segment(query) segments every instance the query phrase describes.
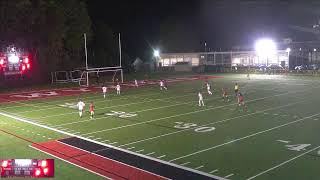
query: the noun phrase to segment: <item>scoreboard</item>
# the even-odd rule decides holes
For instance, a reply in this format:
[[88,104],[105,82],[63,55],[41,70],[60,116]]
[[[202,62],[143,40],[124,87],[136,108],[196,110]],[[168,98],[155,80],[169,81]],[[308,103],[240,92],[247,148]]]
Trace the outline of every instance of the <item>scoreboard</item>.
[[54,176],[54,159],[3,159],[5,160],[0,160],[0,178],[19,178],[17,177],[26,178],[53,178]]

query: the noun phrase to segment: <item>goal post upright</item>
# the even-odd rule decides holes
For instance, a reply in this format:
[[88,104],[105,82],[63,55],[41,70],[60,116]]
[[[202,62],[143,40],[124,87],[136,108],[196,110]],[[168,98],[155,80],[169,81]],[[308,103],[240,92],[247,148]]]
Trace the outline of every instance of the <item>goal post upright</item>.
[[86,70],[88,70],[88,60],[87,47],[87,42],[86,33],[84,33],[84,44],[85,48],[84,46],[85,50],[85,58],[86,66]]
[[[87,86],[87,87],[91,84],[90,81],[90,77],[89,73],[95,73],[99,74],[101,72],[115,72],[116,75],[117,71],[120,76],[119,78],[121,82],[122,84],[124,82],[122,64],[122,54],[121,39],[121,35],[122,34],[118,33],[118,39],[119,57],[118,62],[119,64],[115,66],[103,67],[89,67],[88,58],[87,38],[86,33],[85,32],[83,35],[84,39],[84,43],[85,61],[85,70],[84,70],[82,75],[81,76],[82,82],[84,82],[84,84],[82,84],[82,86]],[[81,85],[81,80],[80,81],[80,87]],[[83,80],[86,79],[85,81]]]

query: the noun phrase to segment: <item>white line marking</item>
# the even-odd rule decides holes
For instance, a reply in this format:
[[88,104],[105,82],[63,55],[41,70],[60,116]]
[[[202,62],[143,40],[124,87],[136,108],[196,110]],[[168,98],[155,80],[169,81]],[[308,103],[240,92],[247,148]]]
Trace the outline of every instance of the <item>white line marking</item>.
[[[151,102],[157,101],[165,99],[173,99],[181,97],[190,96],[190,94],[186,94],[188,95],[175,96],[166,98],[153,99],[145,101],[142,101],[130,103],[117,105],[113,106],[109,106],[101,108],[97,108],[94,110],[103,110],[113,108],[120,107],[124,107],[132,105],[141,104]],[[38,119],[44,119],[54,117],[63,116],[72,114],[76,114],[79,112],[73,112],[75,111],[68,113],[66,113],[58,114],[46,116],[43,116],[36,119],[40,120]],[[24,112],[19,113],[19,114],[26,113],[27,113],[26,111]],[[27,111],[30,112],[32,111]]]
[[209,172],[211,174],[219,171],[217,170],[219,169],[216,169]]
[[234,175],[235,174],[230,174],[226,176],[223,178],[228,178]]
[[262,175],[267,173],[286,164],[299,158],[311,152],[320,148],[320,146],[318,146],[310,150],[300,154],[300,155],[294,157],[275,166],[262,172],[247,179],[248,180],[250,180]]
[[192,163],[190,162],[187,162],[180,164],[182,166]]
[[197,151],[193,153],[188,154],[177,158],[175,158],[169,161],[170,162],[171,162],[188,157],[205,152],[210,150],[215,149],[222,146],[236,142],[256,136],[270,131],[284,127],[295,123],[303,121],[307,119],[309,119],[320,114],[320,113],[319,113],[306,117],[302,118],[294,121],[270,128],[262,131],[251,134],[243,137],[232,140],[222,144],[217,145],[212,147]]
[[[150,111],[155,110],[171,107],[187,104],[193,104],[195,103],[186,102],[184,103],[178,103],[170,105],[153,108],[137,111],[131,113],[137,113]],[[93,120],[83,120],[81,121],[75,121],[67,123],[55,125],[51,127],[60,127],[62,126],[76,124],[80,123],[89,122]],[[110,116],[106,117],[95,118],[95,120],[104,119],[111,118],[109,117]],[[215,98],[211,99],[207,100],[207,101],[211,101],[219,98]],[[193,101],[196,102],[198,101]]]
[[[213,107],[205,109],[194,111],[191,112],[178,114],[166,117],[155,119],[138,123],[131,124],[108,129],[92,132],[86,133],[82,135],[86,135],[95,134],[97,133],[109,131],[116,130],[128,127],[130,127],[134,126],[148,123],[162,120],[166,119],[170,119],[171,118],[183,116],[191,114],[193,114],[206,111],[217,109],[228,106],[233,106],[237,104],[238,103],[233,103],[235,104],[232,104],[220,106]],[[248,102],[253,102],[266,99],[267,98],[279,96],[286,94],[289,94],[289,92],[285,93],[275,95],[269,96],[268,96],[261,98],[256,99],[247,101]]]
[[145,154],[148,156],[156,153],[154,152],[149,153]]
[[291,141],[278,140],[276,141],[284,143],[289,143]]
[[[109,160],[113,162],[116,162],[125,166],[140,170],[141,171],[146,172],[150,174],[152,174],[156,176],[160,177],[164,179],[169,179],[162,176],[151,172],[143,169],[137,168],[139,167],[132,166],[128,164],[123,163],[119,161],[112,159],[109,158],[95,153],[93,153],[94,155],[102,158],[105,159]],[[92,154],[92,152],[88,151],[85,150],[74,146],[72,146],[68,144],[58,141],[60,143],[73,148],[79,149],[81,151],[88,152],[86,153]]]
[[156,157],[159,159],[166,157],[166,155],[161,155],[163,156]]
[[190,128],[177,131],[171,133],[163,134],[161,135],[148,138],[136,141],[121,145],[120,147],[126,146],[138,143],[155,139],[171,135],[176,134],[197,128],[204,127],[210,125],[222,123],[230,121],[236,119],[253,115],[265,112],[266,111],[277,109],[289,106],[300,103],[307,101],[305,99],[304,101],[300,101],[295,103],[285,105],[271,108],[260,111],[256,111],[256,112],[239,116],[238,116],[231,118],[225,119],[223,120],[210,123],[195,127],[195,128]]
[[136,151],[136,153],[139,153],[144,151],[144,149],[143,149]]
[[[24,113],[29,112],[46,110],[60,108],[64,108],[66,107],[57,106],[57,104],[73,102],[78,100],[79,99],[72,98],[71,99],[59,100],[51,100],[50,102],[55,104],[53,104],[47,105],[48,104],[45,102],[32,103],[34,104],[32,105],[38,107],[37,109],[37,110],[30,111],[26,111],[20,112],[18,113]],[[87,101],[92,100],[97,100],[94,102],[103,102],[106,100],[102,98],[99,91],[99,95],[95,95],[88,97],[87,97],[83,100]],[[2,108],[4,109],[8,109],[22,107],[30,106],[30,104],[24,103],[22,103],[18,101],[12,101],[12,102],[20,104],[25,104],[22,106],[13,106]],[[136,97],[148,96],[160,94],[162,93],[152,93],[148,94],[142,93],[138,93],[140,94],[132,94]],[[114,99],[117,100],[124,100],[131,99],[131,97],[120,98]],[[90,93],[93,94],[97,94],[97,92],[93,92],[95,93]],[[35,99],[31,99],[27,101],[31,101]],[[44,107],[46,108],[43,108],[39,109],[39,107]],[[114,94],[112,97],[116,97]],[[75,95],[74,95],[72,96],[77,96]],[[45,100],[43,99],[42,99],[40,100]],[[46,104],[46,105],[46,106],[43,105]]]
[[193,168],[197,170],[203,168],[205,166],[202,165],[200,166],[195,168]]
[[[38,124],[34,122],[24,118],[14,116],[6,113],[0,112],[0,115],[14,119],[18,121],[23,122],[47,129],[56,132],[66,135],[74,137],[94,143],[121,151],[127,153],[137,156],[145,158],[158,162],[165,164],[183,169],[206,176],[214,178],[220,180],[224,180],[223,178],[216,176],[210,175],[210,174],[184,167],[171,163],[147,156],[129,151],[121,148],[118,148],[114,146],[103,143],[96,141],[80,136],[69,133],[53,128],[49,127],[44,125]],[[160,177],[165,178],[161,176],[132,166],[116,161],[117,162],[125,165],[131,167],[138,169],[142,171],[150,173]],[[109,159],[110,160],[114,161],[115,160]],[[103,157],[107,159],[109,158]],[[99,156],[102,157],[104,156]]]

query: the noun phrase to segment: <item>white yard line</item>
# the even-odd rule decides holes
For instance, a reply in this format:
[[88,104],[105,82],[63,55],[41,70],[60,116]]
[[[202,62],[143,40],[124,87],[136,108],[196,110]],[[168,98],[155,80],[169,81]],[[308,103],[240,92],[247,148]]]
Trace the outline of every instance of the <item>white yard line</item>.
[[200,171],[185,167],[172,163],[158,159],[148,156],[140,154],[124,149],[120,148],[107,144],[80,136],[66,132],[53,128],[43,125],[36,123],[28,119],[19,117],[13,115],[7,114],[9,113],[0,112],[0,115],[14,119],[18,121],[24,122],[30,124],[46,129],[63,134],[68,136],[75,137],[94,143],[118,150],[127,153],[137,156],[152,160],[157,162],[165,164],[179,168],[196,173],[209,177],[219,180],[225,180],[224,178],[220,177],[210,174]]
[[[233,106],[237,104],[238,103],[231,103],[233,104],[224,105],[220,106],[212,107],[205,109],[194,111],[191,112],[178,114],[166,117],[155,119],[147,121],[136,123],[131,124],[117,127],[91,132],[83,134],[84,135],[96,134],[97,133],[104,132],[121,129],[124,128],[135,126],[143,124],[147,124],[147,123],[159,121],[161,120],[173,118],[183,116],[197,113],[202,112],[208,111],[216,109],[225,108],[223,107]],[[288,94],[296,93],[301,92],[306,92],[304,91],[298,91],[296,92],[288,92],[280,94],[268,96],[261,98],[259,98],[247,101],[248,102],[253,102],[263,100],[268,98],[280,96]]]
[[266,111],[268,111],[282,108],[294,105],[300,103],[305,102],[308,100],[303,100],[298,102],[276,107],[266,109],[261,111],[257,111],[253,113],[243,115],[234,117],[221,120],[199,126],[192,128],[191,128],[180,130],[173,132],[160,135],[144,139],[132,142],[119,146],[120,147],[126,146],[138,143],[147,141],[156,139],[167,136],[180,133],[191,130],[198,128],[203,127],[210,125],[222,123],[230,121],[236,119],[253,115],[265,112]]
[[[190,105],[194,104],[199,101],[193,101],[192,103],[188,102],[182,103],[180,103],[164,106],[154,108],[146,109],[138,111],[131,112],[133,113],[137,113],[150,111],[155,110],[171,107],[183,105],[187,104]],[[76,124],[80,123],[89,122],[93,120],[83,120],[81,121],[75,121],[67,123],[60,124],[52,126],[50,127],[60,127],[62,126]],[[112,116],[109,116],[105,117],[95,118],[95,120],[104,119],[110,118]],[[214,100],[219,99],[222,97],[218,97],[216,98],[209,99],[206,101],[210,101]]]
[[[50,99],[50,103],[54,103],[53,102],[56,104],[49,105],[45,102],[32,102],[32,101],[39,100],[48,100],[48,98],[34,99],[23,100],[23,102],[28,102],[30,101],[34,104],[44,107],[56,106],[57,103],[71,102],[78,101],[79,99],[79,97],[75,98],[71,98],[59,100]],[[83,98],[85,101],[98,99],[103,99],[102,96],[102,92],[89,92],[87,93],[81,94],[89,97],[83,97]],[[162,94],[159,92],[155,93],[146,94],[144,93],[130,94],[128,95],[133,95],[136,97],[142,97],[151,95]],[[16,106],[4,107],[1,109],[9,109],[13,108],[26,107],[25,105],[23,106]],[[121,100],[130,99],[133,97],[129,97],[125,96],[125,97],[118,98],[115,100]],[[116,97],[118,96],[113,93],[111,94],[111,96],[109,92],[108,96],[109,98],[112,97]],[[64,96],[62,94],[62,98],[63,97],[68,97],[79,96],[75,94],[76,95]],[[20,101],[9,101],[15,103],[20,103]],[[108,98],[107,98],[103,100],[108,100]],[[47,106],[43,106],[44,103]],[[57,96],[57,97],[61,97],[61,96]],[[23,92],[19,93],[22,94]],[[48,90],[46,91],[51,91],[49,90]],[[143,92],[145,92],[144,90]]]
[[307,154],[320,148],[320,146],[318,146],[314,148],[303,153],[302,153],[299,155],[292,158],[277,165],[259,173],[251,177],[247,178],[247,180],[250,180],[258,177],[259,176],[260,176],[274,170],[278,168],[295,160]]
[[[191,96],[189,95],[180,95],[182,96],[177,96],[165,98],[151,99],[153,100],[142,101],[131,103],[117,105],[113,106],[109,106],[101,108],[97,108],[94,110],[101,110],[113,108],[118,107],[123,107],[133,105],[146,103],[151,102],[157,101],[165,99],[173,99],[182,97]],[[69,113],[55,114],[57,115],[43,116],[36,119],[40,120],[38,119],[44,119],[54,117],[63,116],[73,114],[77,114],[76,110],[74,111]],[[28,112],[32,112],[34,111],[30,111]],[[22,114],[20,113],[19,113],[17,114]]]
[[[34,110],[22,111],[17,114],[20,114],[34,112],[42,111],[47,110],[63,108],[65,109],[65,107],[60,106],[56,104],[54,105],[48,106],[48,108],[38,108]],[[107,100],[102,98],[101,98],[100,97],[98,101],[95,101],[95,103],[104,102]],[[149,101],[153,102],[154,101],[158,101],[163,99],[147,99],[149,100],[145,100],[149,102]],[[115,100],[132,99],[132,97],[125,98],[113,99]],[[177,98],[180,97],[184,97],[189,95],[183,95],[181,96],[177,96]],[[115,106],[110,106],[113,107],[121,107],[121,105],[117,105]],[[46,107],[44,106],[36,106],[39,107]],[[165,99],[170,99],[168,98],[162,98]],[[134,98],[137,98],[135,95]],[[88,101],[86,98],[85,101]],[[104,109],[105,108],[101,108],[99,109]],[[98,111],[99,108],[97,108]],[[173,98],[175,97],[170,97]],[[189,94],[191,94],[190,92]],[[146,94],[145,96],[147,96]]]
[[182,159],[188,157],[192,156],[215,149],[219,147],[220,147],[236,142],[244,140],[258,135],[263,134],[267,132],[269,132],[273,130],[279,129],[286,126],[297,123],[298,122],[304,121],[304,120],[312,118],[316,116],[320,115],[320,113],[319,113],[309,116],[293,121],[277,126],[261,131],[255,133],[239,138],[229,141],[225,143],[220,144],[215,146],[200,150],[186,155],[175,158],[169,161],[170,162],[171,162]]

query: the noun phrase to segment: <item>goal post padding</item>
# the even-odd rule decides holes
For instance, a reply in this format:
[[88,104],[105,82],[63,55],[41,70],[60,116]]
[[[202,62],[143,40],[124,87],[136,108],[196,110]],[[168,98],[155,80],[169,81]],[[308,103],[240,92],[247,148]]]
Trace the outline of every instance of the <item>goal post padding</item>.
[[123,70],[121,69],[100,69],[98,70],[88,70],[83,72],[80,79],[79,84],[81,86],[87,86],[85,87],[92,86],[113,85],[114,85],[118,83],[123,83]]

